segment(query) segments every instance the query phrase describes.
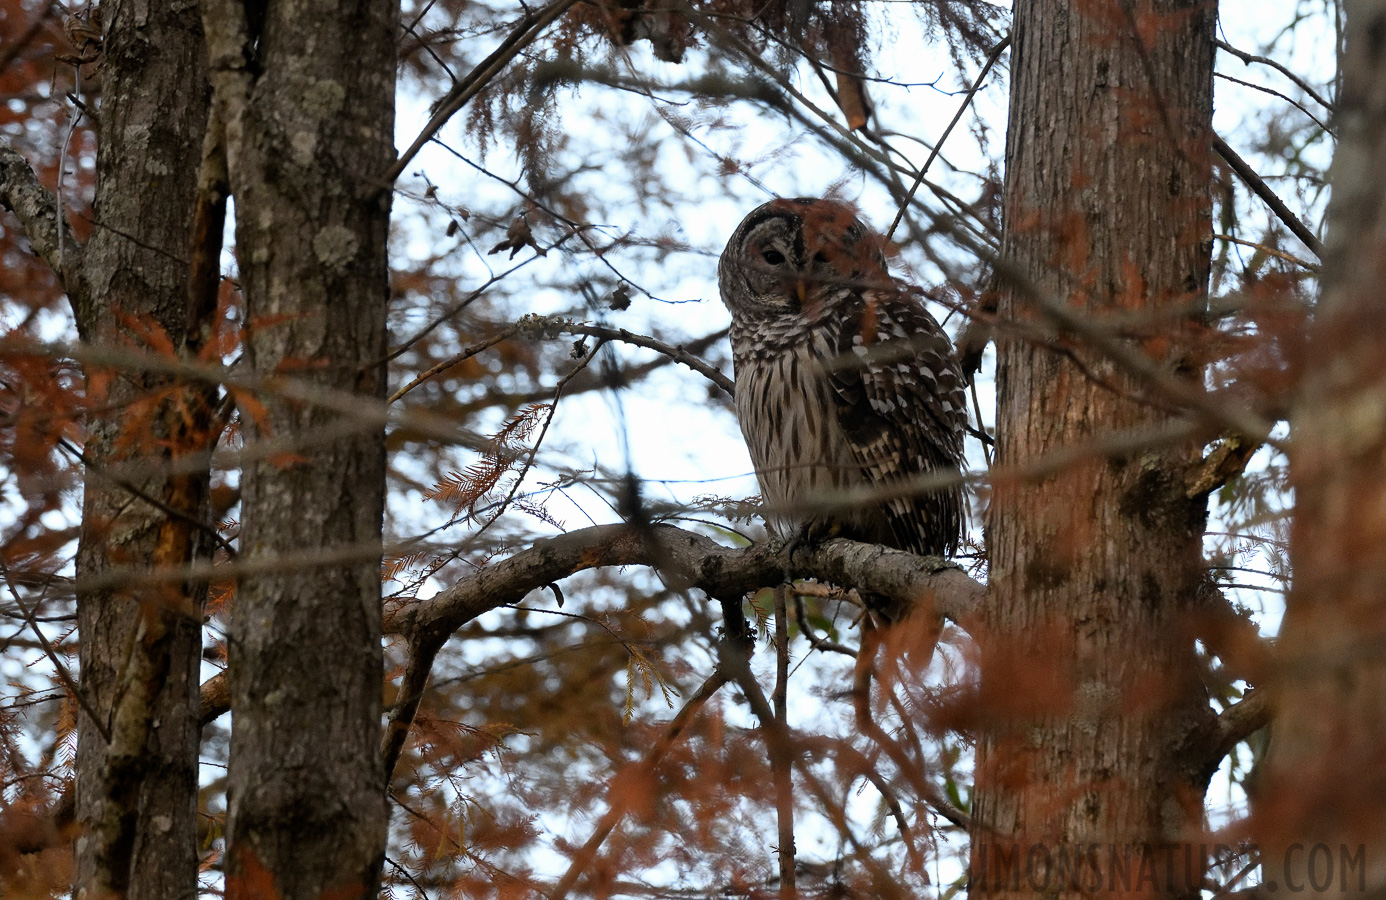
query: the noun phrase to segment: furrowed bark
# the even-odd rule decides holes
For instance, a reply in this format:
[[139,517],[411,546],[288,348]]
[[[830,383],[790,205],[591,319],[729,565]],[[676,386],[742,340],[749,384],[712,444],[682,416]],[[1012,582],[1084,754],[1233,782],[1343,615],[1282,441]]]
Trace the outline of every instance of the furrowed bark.
[[1266,888],[1291,890],[1300,896],[1381,894],[1386,888],[1386,829],[1381,802],[1386,793],[1386,659],[1380,651],[1386,638],[1386,516],[1386,300],[1386,110],[1385,3],[1375,0],[1348,1],[1342,92],[1337,119],[1341,138],[1330,173],[1332,188],[1322,296],[1318,304],[1299,393],[1292,411],[1291,474],[1297,502],[1290,537],[1294,579],[1278,644],[1271,704],[1277,709],[1263,779],[1255,796],[1254,817]]
[[[382,678],[380,560],[385,463],[383,426],[362,427],[337,440],[248,465],[243,469],[241,560],[251,566],[267,557],[356,549],[361,554],[334,567],[248,572],[239,578],[229,640],[231,702],[235,713],[228,776],[227,897],[277,896],[284,900],[375,896],[383,860],[387,811],[379,750]],[[393,160],[393,112],[397,5],[389,0],[365,0],[356,4],[301,0],[267,4],[263,22],[246,21],[246,6],[232,0],[206,0],[203,5],[219,113],[224,117],[229,184],[235,198],[237,255],[246,305],[246,366],[263,377],[282,372],[378,406],[385,392],[387,272],[386,249],[392,191],[382,177]],[[343,413],[270,394],[241,408],[248,441],[288,438],[339,425]]]
[[[198,674],[204,587],[174,582],[147,591],[112,586],[78,591],[81,681],[104,723],[79,717],[75,808],[79,824],[75,886],[78,897],[190,897],[197,889]],[[189,350],[189,330],[210,326],[188,318],[188,250],[199,156],[209,103],[200,20],[188,3],[146,5],[108,0],[102,4],[105,34],[94,233],[79,257],[68,238],[61,262],[82,339],[95,347],[141,346],[163,355]],[[208,556],[209,544],[192,523],[204,519],[208,479],[205,469],[170,477],[157,462],[208,448],[207,387],[177,387],[177,377],[155,372],[115,372],[87,366],[88,394],[95,413],[87,421],[84,456],[95,470],[137,460],[153,462],[136,484],[140,491],[184,515],[179,519],[98,475],[87,478],[77,564],[78,582],[88,583],[118,566],[177,569]]]
[[[1085,889],[1140,891],[1144,896],[1196,897],[1205,863],[1197,850],[1206,774],[1179,750],[1211,717],[1195,663],[1189,617],[1199,598],[1205,499],[1185,497],[1184,473],[1199,462],[1197,443],[1185,441],[1071,465],[1046,477],[999,479],[994,488],[990,533],[991,597],[978,633],[982,664],[970,889],[972,897],[1079,896]],[[1209,196],[1214,5],[1190,0],[1135,0],[1129,3],[1070,4],[1059,0],[1026,0],[1015,5],[1002,259],[1030,284],[1005,283],[999,313],[1003,319],[1044,323],[1035,295],[1052,297],[1099,328],[1103,312],[1187,308],[1206,292],[1211,241]],[[1090,370],[1126,390],[1102,388],[1067,358],[1010,333],[999,345],[997,465],[1016,467],[1109,430],[1159,428],[1169,416],[1139,399],[1151,385],[1069,335]],[[1128,345],[1195,389],[1200,382],[1182,363],[1177,343]],[[1125,850],[1136,874],[1147,856],[1158,874],[1153,880],[1123,884],[1110,863]],[[1167,867],[1160,846],[1192,839],[1194,858]],[[1061,853],[1085,852],[1078,866],[1060,867]]]

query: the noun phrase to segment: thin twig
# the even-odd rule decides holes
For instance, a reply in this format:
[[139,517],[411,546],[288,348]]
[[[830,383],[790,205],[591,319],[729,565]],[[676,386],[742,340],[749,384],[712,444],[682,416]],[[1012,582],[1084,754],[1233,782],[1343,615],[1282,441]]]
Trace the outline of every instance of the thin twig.
[[1280,92],[1268,87],[1244,80],[1219,72],[1215,72],[1215,77],[1276,97],[1289,103],[1302,112],[1329,135],[1333,135],[1334,131],[1329,125],[1322,121],[1304,106],[1294,99]]
[[734,394],[734,382],[718,369],[685,350],[682,345],[672,345],[654,338],[619,328],[570,321],[561,317],[526,320],[469,347],[428,369],[392,394],[386,404],[392,404],[434,376],[506,340],[519,336],[543,338],[547,333],[590,336],[604,341],[611,340],[653,350],[703,375],[730,396]]
[[74,64],[74,114],[64,135],[60,150],[55,194],[58,232],[58,271],[60,275],[66,270],[64,258],[66,229],[63,193],[66,159],[71,139],[84,114],[84,108],[80,100],[81,90],[81,63]]
[[[455,303],[444,312],[391,350],[380,362],[391,362],[450,318],[463,310],[482,295],[489,288],[509,275],[530,264],[539,257],[531,256],[508,269],[492,276],[485,282]],[[566,235],[553,245],[560,245],[571,235]]]
[[[853,847],[861,849],[860,844],[847,826],[841,805],[832,798],[803,755],[795,751],[796,736],[775,719],[773,710],[752,673],[743,653],[729,658],[727,647],[718,649],[723,663],[731,671],[734,682],[741,688],[743,696],[758,722],[770,754],[784,753],[798,765],[808,790],[822,806],[821,810]],[[874,874],[885,875],[866,856],[861,863],[878,870]],[[965,821],[966,815],[958,812]]]
[[[977,430],[980,435],[985,435],[985,429],[982,418],[982,411],[976,385],[976,379],[972,377],[969,381],[969,389],[972,402],[977,421]],[[994,463],[994,455],[992,447],[993,441],[979,438],[979,442],[982,447],[985,462],[990,470]]]
[[968,815],[951,804],[927,777],[918,763],[910,759],[904,748],[877,723],[872,715],[870,697],[876,656],[882,644],[881,629],[872,627],[864,629],[853,678],[852,697],[855,719],[858,730],[882,749],[920,797],[952,824],[965,830],[970,829],[971,821]]
[[571,323],[561,327],[567,333],[592,336],[596,338],[616,341],[656,351],[704,376],[729,396],[734,396],[734,382],[721,371],[685,350],[683,345],[671,345],[652,337],[631,332],[626,329],[580,323]]
[[59,446],[76,459],[93,475],[116,486],[148,504],[171,518],[181,521],[194,527],[208,535],[233,559],[239,558],[237,550],[220,532],[215,525],[200,520],[154,497],[126,479],[106,473],[101,466],[64,438],[59,440]]
[[1222,40],[1214,40],[1215,46],[1239,58],[1246,64],[1254,62],[1263,64],[1275,69],[1288,78],[1328,111],[1332,112],[1336,111],[1335,105],[1329,102],[1304,80],[1279,62],[1269,58],[1252,54],[1238,49]]
[[855,658],[857,652],[848,647],[832,641],[825,637],[817,637],[807,619],[806,610],[802,594],[796,592],[795,603],[796,619],[801,631],[809,642],[812,650],[830,651]]
[[486,350],[515,336],[519,330],[516,326],[510,326],[501,332],[468,347],[456,354],[430,367],[393,393],[386,401],[387,405],[395,403],[408,393],[437,375]]
[[1235,244],[1248,247],[1300,266],[1310,271],[1318,271],[1322,267],[1266,245],[1242,239],[1229,235],[1214,233],[1213,238]]
[[988,73],[1011,42],[1011,38],[1008,34],[991,51],[984,66],[970,88],[952,119],[935,145],[908,192],[889,228],[885,233],[885,239],[889,241],[913,199],[917,190],[923,182],[928,169],[940,152],[943,145],[967,109]]

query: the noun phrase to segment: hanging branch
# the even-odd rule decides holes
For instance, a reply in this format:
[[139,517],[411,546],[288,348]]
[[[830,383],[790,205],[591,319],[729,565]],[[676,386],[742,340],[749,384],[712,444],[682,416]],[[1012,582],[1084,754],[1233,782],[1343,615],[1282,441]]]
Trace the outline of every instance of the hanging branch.
[[[796,852],[794,827],[793,770],[792,755],[782,752],[771,752],[771,763],[775,789],[778,826],[778,854],[781,900],[795,900],[797,893],[795,878],[795,862]],[[788,734],[787,695],[789,668],[787,597],[791,586],[783,582],[774,589],[774,619],[776,650],[776,680],[772,695],[773,710],[779,733]]]

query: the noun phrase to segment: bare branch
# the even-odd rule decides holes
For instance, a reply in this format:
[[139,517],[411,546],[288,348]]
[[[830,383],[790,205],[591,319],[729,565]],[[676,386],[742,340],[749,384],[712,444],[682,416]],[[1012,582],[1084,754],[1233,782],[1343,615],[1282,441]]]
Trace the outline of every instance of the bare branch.
[[658,352],[702,375],[730,396],[734,396],[734,382],[719,370],[686,350],[683,345],[671,345],[655,338],[631,332],[626,329],[580,323],[564,323],[562,330],[570,334],[577,334],[618,341]]
[[[778,856],[780,880],[779,900],[795,900],[797,893],[795,878],[795,859],[796,855],[794,821],[793,773],[792,756],[775,752],[772,745],[771,763],[775,789],[778,830]],[[790,588],[788,584],[779,584],[774,591],[774,618],[776,653],[776,679],[772,694],[773,710],[779,731],[788,734],[787,697],[789,670],[789,643],[786,596]]]
[[1270,723],[1272,712],[1269,696],[1264,689],[1252,688],[1244,695],[1243,699],[1228,708],[1218,716],[1214,742],[1211,749],[1219,761],[1239,743]]
[[1265,202],[1286,227],[1321,260],[1324,252],[1322,243],[1313,233],[1285,204],[1245,160],[1241,157],[1220,137],[1214,135],[1213,142],[1214,148],[1252,191]]
[[1273,711],[1267,691],[1262,688],[1250,688],[1241,700],[1226,709],[1206,727],[1201,727],[1189,737],[1185,744],[1188,749],[1187,765],[1192,769],[1211,774],[1237,745],[1271,723]]
[[393,183],[427,142],[432,139],[447,121],[494,78],[508,63],[534,40],[540,32],[574,5],[577,0],[555,0],[548,5],[525,16],[507,38],[466,76],[455,84],[449,92],[436,103],[436,110],[424,128],[383,177],[387,183]]
[[1238,49],[1222,40],[1213,41],[1217,47],[1241,59],[1245,64],[1249,65],[1254,62],[1269,66],[1284,75],[1318,103],[1330,112],[1336,111],[1336,107],[1322,96],[1303,79],[1275,60],[1262,56],[1255,55]]
[[1217,71],[1216,77],[1241,86],[1276,97],[1292,105],[1303,113],[1324,131],[1332,136],[1335,131],[1326,123],[1321,120],[1296,100],[1276,90],[1231,76]]
[[792,558],[783,546],[764,543],[741,549],[722,546],[702,535],[662,524],[638,529],[623,525],[595,526],[537,542],[529,548],[466,577],[433,597],[386,617],[386,631],[405,635],[414,643],[443,639],[482,613],[521,599],[531,591],[582,570],[609,566],[650,565],[658,567],[673,589],[699,589],[715,598],[739,599],[746,593],[782,581],[787,570],[797,577],[811,577],[888,596],[909,605],[931,596],[936,611],[966,628],[984,599],[986,588],[951,563],[936,557],[921,557],[871,544],[834,539],[810,550],[799,548]]
[[1274,257],[1297,265],[1310,271],[1317,272],[1321,270],[1320,266],[1263,244],[1238,238],[1233,236],[1214,232],[1214,239],[1245,246]]
[[591,336],[605,340],[613,340],[656,351],[706,377],[730,396],[734,394],[734,382],[719,370],[686,350],[682,345],[672,345],[654,338],[619,328],[575,322],[560,316],[529,316],[512,326],[461,351],[457,354],[431,367],[392,394],[387,403],[392,404],[409,392],[436,375],[506,340],[519,336],[531,339],[541,339],[562,334]]

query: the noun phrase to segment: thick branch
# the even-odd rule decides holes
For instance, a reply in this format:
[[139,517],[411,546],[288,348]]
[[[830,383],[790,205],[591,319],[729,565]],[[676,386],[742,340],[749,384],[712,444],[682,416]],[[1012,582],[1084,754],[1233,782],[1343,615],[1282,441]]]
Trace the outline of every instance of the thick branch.
[[640,530],[622,524],[581,529],[555,538],[538,541],[530,548],[468,576],[430,599],[405,608],[385,620],[386,631],[404,635],[413,643],[444,638],[482,613],[522,599],[527,593],[576,572],[605,566],[646,565],[658,567],[674,588],[696,588],[716,598],[739,598],[746,593],[782,581],[786,572],[854,587],[909,603],[929,598],[937,612],[966,626],[982,602],[986,588],[956,567],[938,558],[924,558],[878,546],[842,540],[829,541],[811,550],[799,549],[792,559],[782,546],[762,544],[742,549],[725,547],[697,533],[663,525]]
[[1273,713],[1268,694],[1263,689],[1251,688],[1241,700],[1225,710],[1217,719],[1216,739],[1212,748],[1214,755],[1219,760],[1230,752],[1239,743],[1269,724]]
[[1241,700],[1227,708],[1205,728],[1200,729],[1191,735],[1186,745],[1189,754],[1186,758],[1186,766],[1204,776],[1211,775],[1220,765],[1222,761],[1240,743],[1256,732],[1270,724],[1274,712],[1267,691],[1261,687],[1248,690]]

